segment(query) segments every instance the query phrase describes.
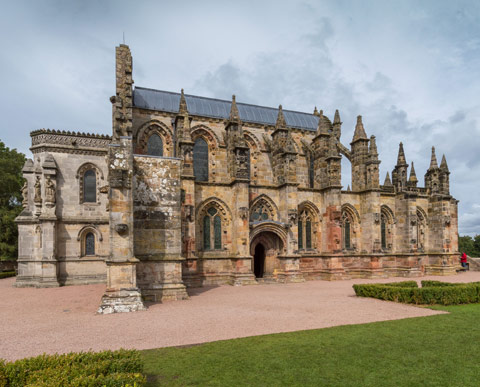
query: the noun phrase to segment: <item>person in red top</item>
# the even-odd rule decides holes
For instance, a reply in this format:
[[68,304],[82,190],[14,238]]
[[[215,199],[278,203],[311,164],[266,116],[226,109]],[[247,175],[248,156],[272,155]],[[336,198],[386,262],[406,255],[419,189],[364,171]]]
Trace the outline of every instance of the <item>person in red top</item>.
[[467,256],[465,252],[464,252],[461,257],[461,263],[462,267],[466,268],[468,267],[467,262]]

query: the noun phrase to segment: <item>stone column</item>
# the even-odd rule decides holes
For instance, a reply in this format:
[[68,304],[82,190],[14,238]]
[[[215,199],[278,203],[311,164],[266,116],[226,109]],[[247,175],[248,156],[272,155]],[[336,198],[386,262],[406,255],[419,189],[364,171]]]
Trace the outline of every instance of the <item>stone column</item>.
[[109,145],[109,185],[110,189],[109,196],[110,238],[110,253],[109,258],[106,262],[107,266],[107,288],[97,313],[103,314],[138,311],[146,309],[142,301],[140,292],[136,283],[136,266],[138,261],[133,254],[133,205],[132,182],[133,167],[132,138],[128,136],[121,136],[118,143]]

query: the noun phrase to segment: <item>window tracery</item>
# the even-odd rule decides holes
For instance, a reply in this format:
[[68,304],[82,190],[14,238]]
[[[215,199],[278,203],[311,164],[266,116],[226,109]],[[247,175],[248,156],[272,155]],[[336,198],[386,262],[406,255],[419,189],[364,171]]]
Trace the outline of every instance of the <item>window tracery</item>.
[[203,250],[218,250],[222,249],[222,225],[221,218],[216,208],[210,207],[206,212],[206,214],[203,219]]

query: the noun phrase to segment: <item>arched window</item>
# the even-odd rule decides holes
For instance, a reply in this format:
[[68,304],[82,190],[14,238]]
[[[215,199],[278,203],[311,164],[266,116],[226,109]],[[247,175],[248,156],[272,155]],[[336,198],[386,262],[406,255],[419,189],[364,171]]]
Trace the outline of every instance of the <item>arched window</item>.
[[161,138],[158,134],[154,133],[148,138],[147,147],[147,154],[153,156],[163,156],[163,143]]
[[222,230],[221,219],[218,213],[217,209],[212,207],[207,210],[207,214],[203,217],[203,250],[211,250],[213,245],[214,250],[222,250]]
[[342,215],[342,238],[343,246],[341,246],[345,249],[352,249],[351,238],[352,219],[351,218],[347,212],[345,210]]
[[382,213],[381,216],[381,248],[384,250],[388,249],[387,248],[387,222],[388,224],[386,217],[384,213]]
[[303,210],[300,214],[298,226],[298,245],[299,249],[312,249],[312,215],[305,210]]
[[195,142],[193,149],[193,165],[195,180],[198,181],[208,181],[208,144],[204,139],[200,137]]
[[83,202],[88,203],[95,203],[96,201],[96,174],[95,170],[91,169],[89,169],[84,173],[83,178]]
[[95,237],[93,233],[91,232],[90,232],[86,234],[85,239],[85,255],[87,256],[91,256],[95,255]]

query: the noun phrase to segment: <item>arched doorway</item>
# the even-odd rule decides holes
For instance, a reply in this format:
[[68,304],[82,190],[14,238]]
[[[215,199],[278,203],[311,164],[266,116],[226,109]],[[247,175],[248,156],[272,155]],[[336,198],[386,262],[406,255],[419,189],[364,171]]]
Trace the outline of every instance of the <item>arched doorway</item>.
[[254,270],[254,274],[256,278],[263,278],[265,265],[265,248],[262,243],[258,243],[255,247],[254,258],[254,264],[253,262]]
[[280,268],[277,257],[277,256],[283,254],[284,244],[283,240],[274,232],[270,231],[262,231],[254,235],[250,247],[250,253],[253,258],[252,265],[252,271],[257,279],[268,279],[274,278],[276,270]]

